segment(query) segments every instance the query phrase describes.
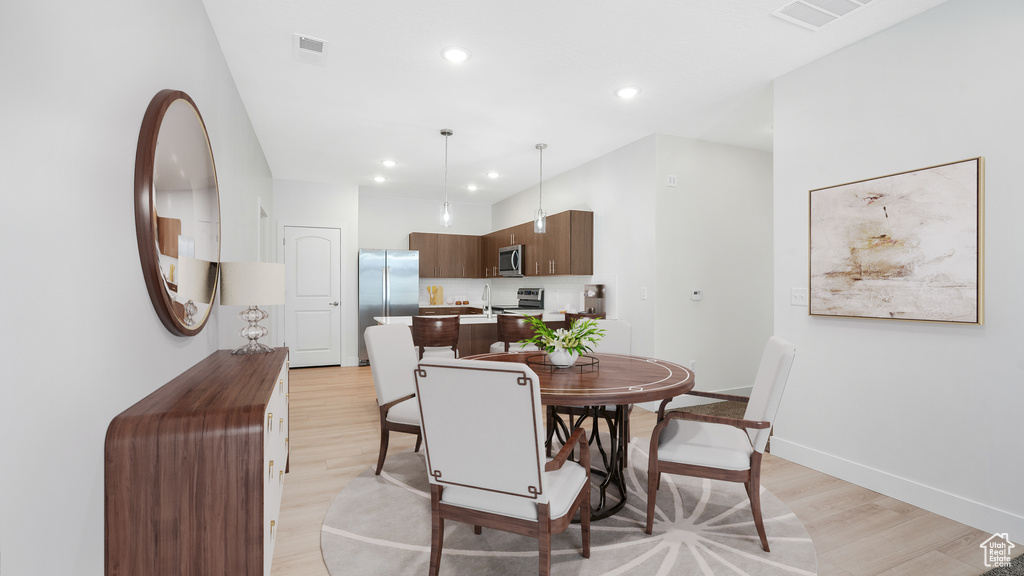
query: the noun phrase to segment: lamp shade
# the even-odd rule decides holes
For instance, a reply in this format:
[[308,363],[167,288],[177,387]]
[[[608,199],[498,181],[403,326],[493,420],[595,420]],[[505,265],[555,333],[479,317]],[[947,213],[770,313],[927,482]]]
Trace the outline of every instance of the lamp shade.
[[218,263],[186,257],[178,259],[178,277],[176,301],[183,303],[190,302],[208,304],[212,302],[215,292],[217,277]]
[[221,304],[251,306],[285,304],[285,265],[278,263],[221,262]]

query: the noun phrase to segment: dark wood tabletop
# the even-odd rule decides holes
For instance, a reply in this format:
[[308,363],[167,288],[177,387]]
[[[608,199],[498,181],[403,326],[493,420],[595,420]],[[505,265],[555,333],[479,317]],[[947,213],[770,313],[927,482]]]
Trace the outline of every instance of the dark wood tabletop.
[[[661,400],[684,394],[694,387],[694,374],[688,369],[676,363],[645,357],[615,354],[590,354],[600,362],[595,370],[576,368],[552,370],[526,362],[528,357],[534,356],[533,360],[538,362],[544,353],[529,352],[519,353],[480,354],[466,357],[466,359],[524,363],[531,367],[539,377],[542,402],[547,405],[573,406],[622,405]],[[586,359],[581,357],[578,363],[583,363]]]

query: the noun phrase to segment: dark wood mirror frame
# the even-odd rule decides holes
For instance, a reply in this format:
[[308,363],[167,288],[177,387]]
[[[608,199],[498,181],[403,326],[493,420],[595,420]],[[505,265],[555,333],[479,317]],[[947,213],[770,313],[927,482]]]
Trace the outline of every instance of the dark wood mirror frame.
[[[205,141],[197,144],[205,147],[209,160],[209,168],[212,172],[212,191],[217,196],[214,200],[217,212],[216,249],[212,261],[219,261],[220,241],[219,193],[213,154],[205,124],[194,101],[183,91],[166,89],[158,92],[150,102],[143,119],[138,142],[135,170],[135,216],[138,247],[142,269],[149,295],[160,320],[171,333],[182,336],[194,336],[201,332],[208,320],[212,309],[212,302],[193,326],[186,325],[182,305],[174,300],[160,268],[159,244],[156,207],[156,187],[157,145],[165,115],[172,104],[178,101],[185,101],[194,112]],[[215,279],[212,289],[215,296],[217,283]]]

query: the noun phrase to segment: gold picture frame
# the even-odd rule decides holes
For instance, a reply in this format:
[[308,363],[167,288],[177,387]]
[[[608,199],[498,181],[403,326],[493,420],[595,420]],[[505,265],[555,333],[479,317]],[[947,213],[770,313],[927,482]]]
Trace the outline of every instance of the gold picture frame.
[[983,277],[984,265],[984,160],[983,156],[809,191],[809,315],[944,322],[982,325],[984,318]]

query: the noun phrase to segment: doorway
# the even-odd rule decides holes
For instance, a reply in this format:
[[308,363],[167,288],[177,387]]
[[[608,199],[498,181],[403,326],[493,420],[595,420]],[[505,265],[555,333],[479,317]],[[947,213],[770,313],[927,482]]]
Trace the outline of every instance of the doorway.
[[286,267],[285,343],[290,349],[290,366],[298,367],[340,365],[342,352],[341,332],[341,230],[336,228],[284,226],[284,260]]

